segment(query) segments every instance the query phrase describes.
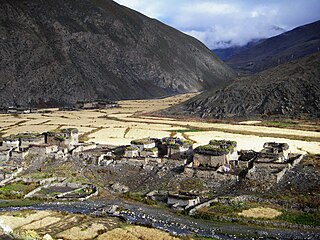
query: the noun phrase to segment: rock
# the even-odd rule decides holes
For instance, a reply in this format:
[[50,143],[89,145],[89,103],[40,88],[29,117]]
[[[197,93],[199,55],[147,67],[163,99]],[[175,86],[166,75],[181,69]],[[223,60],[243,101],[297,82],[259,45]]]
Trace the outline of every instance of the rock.
[[115,182],[117,183],[112,184],[111,189],[116,192],[124,193],[129,191],[129,187],[125,186],[125,185],[118,183],[120,182]]
[[50,236],[52,235],[46,234],[45,234],[42,239],[45,240],[52,240],[54,239]]

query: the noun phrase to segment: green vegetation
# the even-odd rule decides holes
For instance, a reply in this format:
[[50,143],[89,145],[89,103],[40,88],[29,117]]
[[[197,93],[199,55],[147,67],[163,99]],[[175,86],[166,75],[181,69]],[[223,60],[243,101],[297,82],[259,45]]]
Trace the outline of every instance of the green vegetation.
[[18,182],[16,182],[8,184],[2,187],[0,187],[0,199],[17,199],[21,198],[25,195],[39,186],[39,184],[35,183],[27,183],[20,181]]
[[288,128],[294,127],[298,125],[300,123],[293,121],[289,120],[286,120],[282,121],[268,121],[257,124],[258,125],[266,126],[271,127]]
[[194,190],[200,190],[204,189],[204,187],[203,182],[199,179],[194,178],[190,178],[185,180],[181,182],[180,183],[180,190],[183,191],[188,192]]
[[148,205],[157,205],[157,202],[153,200],[149,199],[148,198],[143,196],[142,194],[138,193],[134,193],[129,191],[124,194],[123,193],[123,198],[130,200],[131,200],[144,203]]
[[237,142],[236,141],[224,140],[210,140],[209,144],[212,145],[219,146],[223,145],[235,147],[237,146]]
[[195,153],[196,152],[202,153],[200,152],[212,153],[212,155],[219,155],[226,154],[233,151],[236,146],[237,146],[237,142],[236,141],[222,140],[212,140],[208,143],[210,144],[200,146],[195,149]]
[[133,151],[138,149],[131,146],[127,146],[125,149],[128,151]]
[[53,138],[55,138],[55,140],[57,140],[61,142],[63,142],[65,139],[66,138],[62,135],[57,135]]
[[195,152],[200,152],[198,153],[205,152],[212,153],[214,155],[220,155],[229,153],[232,149],[233,151],[233,147],[225,148],[221,148],[214,145],[208,144],[209,145],[204,145],[200,146],[195,149]]
[[13,200],[0,200],[0,208],[13,207],[19,207],[30,206],[41,203],[43,201],[38,200],[26,199],[17,199]]
[[320,211],[318,210],[317,212],[312,214],[299,211],[284,211],[283,214],[278,217],[279,220],[285,221],[290,223],[299,224],[316,226],[320,226]]
[[65,128],[60,130],[62,131],[60,132],[65,133],[70,133],[68,134],[73,133],[78,133],[78,129],[76,128]]
[[154,142],[149,138],[144,138],[142,139],[133,140],[132,139],[131,144],[140,145],[149,144]]
[[12,141],[22,139],[28,139],[41,138],[43,137],[42,134],[38,133],[28,133],[30,132],[26,133],[13,134],[4,138],[3,139],[3,140]]
[[[242,211],[254,208],[261,207],[270,207],[282,212],[282,214],[271,220],[275,222],[285,222],[293,224],[299,224],[313,226],[320,226],[320,208],[313,208],[312,213],[307,213],[300,210],[285,210],[279,206],[276,206],[266,203],[263,204],[255,202],[245,202],[235,203],[231,202],[226,199],[226,203],[212,203],[210,207],[206,207],[199,209],[195,217],[212,221],[230,221],[243,222],[243,218],[244,219],[249,217],[241,216],[239,215]],[[265,224],[270,224],[269,222]]]
[[29,177],[33,179],[45,179],[53,177],[53,174],[52,173],[40,172],[34,172],[29,175],[26,176]]

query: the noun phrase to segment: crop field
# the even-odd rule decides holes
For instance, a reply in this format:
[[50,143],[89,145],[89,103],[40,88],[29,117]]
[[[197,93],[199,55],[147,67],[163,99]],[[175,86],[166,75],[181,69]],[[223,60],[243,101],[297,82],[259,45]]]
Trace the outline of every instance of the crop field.
[[270,141],[285,142],[289,144],[291,152],[309,153],[316,154],[320,154],[320,133],[317,128],[308,127],[305,123],[303,130],[297,127],[293,129],[292,124],[262,124],[257,121],[218,123],[207,122],[203,120],[189,120],[149,116],[148,113],[167,108],[190,98],[196,94],[184,94],[162,99],[142,100],[128,100],[119,102],[120,107],[111,109],[95,110],[69,111],[58,111],[58,109],[47,109],[37,113],[20,115],[12,115],[4,114],[0,115],[0,135],[4,136],[24,132],[42,132],[61,128],[76,127],[83,136],[84,141],[94,141],[101,144],[118,145],[124,145],[129,144],[131,140],[146,137],[154,137],[161,138],[167,136],[174,136],[183,137],[193,141],[196,146],[206,144],[212,139],[230,139],[238,142],[238,150],[243,149],[261,150],[264,142]]

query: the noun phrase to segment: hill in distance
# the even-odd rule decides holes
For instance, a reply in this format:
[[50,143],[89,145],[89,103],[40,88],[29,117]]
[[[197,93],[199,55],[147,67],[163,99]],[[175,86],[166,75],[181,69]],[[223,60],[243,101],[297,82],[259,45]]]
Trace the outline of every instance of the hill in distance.
[[284,64],[251,76],[239,77],[232,83],[226,87],[216,90],[205,92],[179,105],[173,107],[164,111],[165,115],[174,115],[178,114],[206,118],[212,118],[216,119],[231,118],[235,119],[277,116],[297,118],[320,118],[320,51],[313,54],[292,62]]
[[151,98],[187,92],[199,91],[227,83],[234,75],[233,71],[215,56],[201,42],[157,21],[109,0],[51,0],[47,1],[35,0],[0,0],[0,102],[2,106],[43,107],[67,106],[74,103],[78,100],[104,98],[113,100],[124,99]]
[[243,46],[234,46],[225,48],[215,49],[212,50],[213,53],[222,60],[224,61],[232,57],[232,56],[242,52],[243,51],[255,45],[260,43],[266,39],[257,39],[251,41],[245,45]]
[[[312,23],[298,27],[292,30],[271,38],[259,41],[258,42],[247,46],[234,49],[231,49],[231,54],[223,60],[233,69],[243,74],[251,74],[259,72],[308,55],[315,52],[319,51],[320,47],[320,20]],[[219,53],[221,55],[221,49]]]

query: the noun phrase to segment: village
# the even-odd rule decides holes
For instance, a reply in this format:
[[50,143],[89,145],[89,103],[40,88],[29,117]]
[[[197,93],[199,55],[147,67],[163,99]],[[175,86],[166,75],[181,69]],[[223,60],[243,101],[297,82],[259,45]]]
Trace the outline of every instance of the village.
[[[74,104],[66,107],[59,108],[59,110],[64,111],[68,110],[69,111],[87,110],[90,109],[107,109],[119,107],[119,104],[115,101],[113,101],[105,99],[96,99],[92,100],[84,100],[78,101]],[[41,112],[46,112],[46,110],[35,108],[29,108],[13,106],[7,107],[0,106],[0,114],[29,114]]]
[[[298,154],[290,153],[288,143],[266,142],[260,152],[249,150],[237,150],[237,142],[228,140],[211,140],[208,144],[193,148],[194,143],[192,141],[175,137],[166,137],[161,139],[148,137],[143,139],[132,140],[130,145],[120,146],[103,145],[92,142],[79,143],[79,133],[77,128],[67,128],[41,133],[33,133],[29,132],[5,137],[1,140],[0,153],[0,185],[3,186],[13,181],[21,180],[18,176],[26,167],[25,160],[32,158],[39,158],[66,159],[70,157],[77,158],[86,166],[92,165],[101,168],[108,168],[119,169],[130,166],[148,170],[148,166],[157,166],[169,161],[175,167],[183,168],[183,174],[192,178],[202,178],[208,183],[212,182],[213,186],[220,182],[236,182],[243,178],[250,179],[256,186],[263,185],[262,189],[267,189],[278,183],[288,170],[301,161],[303,156]],[[32,193],[27,193],[25,197],[31,197],[40,196],[44,189],[54,188],[56,193],[58,188],[61,192],[55,195],[50,194],[50,199],[70,199],[70,196],[81,199],[98,195],[98,188],[90,184],[79,185],[66,182],[62,179],[49,179],[40,184]],[[188,192],[176,190],[178,191],[166,191],[165,200],[168,205],[177,209],[187,209],[201,203],[200,193],[195,191]],[[118,182],[110,186],[117,192],[124,193],[130,191],[129,187]],[[148,198],[156,200],[160,192],[155,190],[147,194]]]

